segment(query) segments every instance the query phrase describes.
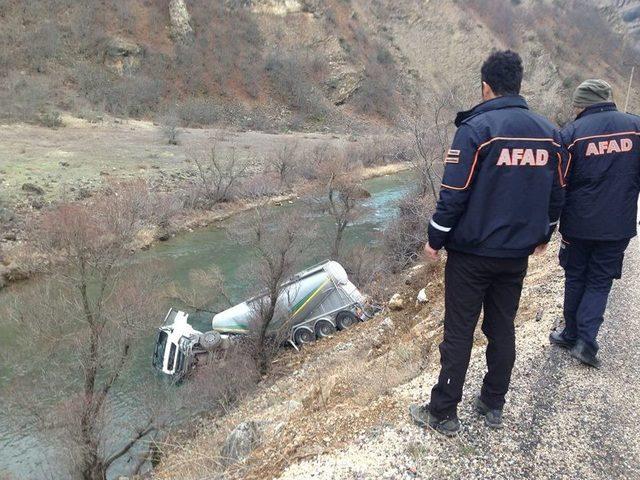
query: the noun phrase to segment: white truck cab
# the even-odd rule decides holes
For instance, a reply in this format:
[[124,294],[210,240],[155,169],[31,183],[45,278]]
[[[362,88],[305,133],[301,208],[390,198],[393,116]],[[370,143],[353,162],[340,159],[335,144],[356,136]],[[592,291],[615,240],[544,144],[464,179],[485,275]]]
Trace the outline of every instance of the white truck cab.
[[173,375],[189,368],[184,363],[188,361],[195,338],[196,340],[202,333],[193,328],[188,322],[188,314],[178,310],[170,309],[165,318],[164,325],[159,328],[156,341],[153,358],[153,366],[157,369],[168,375]]

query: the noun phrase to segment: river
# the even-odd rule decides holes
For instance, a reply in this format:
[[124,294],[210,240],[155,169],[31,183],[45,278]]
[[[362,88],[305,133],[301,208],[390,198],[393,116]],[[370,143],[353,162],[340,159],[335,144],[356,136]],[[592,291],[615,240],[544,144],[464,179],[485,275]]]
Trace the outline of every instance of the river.
[[[251,292],[252,286],[239,275],[249,256],[246,251],[229,238],[227,228],[236,218],[219,223],[211,227],[179,235],[134,256],[132,262],[153,262],[160,265],[167,272],[166,283],[174,282],[185,285],[189,285],[189,271],[215,264],[224,274],[229,296],[234,303],[242,301]],[[55,458],[60,454],[55,445],[43,445],[35,434],[34,427],[17,430],[8,423],[5,416],[0,416],[0,479],[5,473],[11,478],[28,479],[63,478],[64,474],[55,468]],[[406,172],[365,180],[364,186],[372,195],[365,202],[366,210],[364,215],[353,225],[348,228],[345,235],[346,246],[361,244],[375,248],[384,227],[396,214],[398,201],[410,188],[411,173]],[[136,347],[135,364],[129,379],[119,390],[113,407],[119,416],[135,415],[135,379],[145,375],[151,375],[150,357],[155,332],[150,332],[147,341]],[[16,333],[0,318],[0,349],[9,349],[13,346]],[[328,243],[320,240],[317,247],[311,249],[301,268],[311,265],[327,255]],[[309,212],[309,219],[316,223],[320,231],[332,229],[331,220],[327,215]],[[24,284],[11,287],[0,293],[0,304],[7,302],[23,288]],[[0,389],[7,384],[10,369],[5,365],[0,371]],[[124,465],[115,464],[109,471],[109,478],[125,473]],[[194,324],[195,328],[208,329],[208,318],[202,317]],[[271,207],[275,209],[299,208],[297,202],[290,206]],[[157,288],[166,288],[165,284]]]

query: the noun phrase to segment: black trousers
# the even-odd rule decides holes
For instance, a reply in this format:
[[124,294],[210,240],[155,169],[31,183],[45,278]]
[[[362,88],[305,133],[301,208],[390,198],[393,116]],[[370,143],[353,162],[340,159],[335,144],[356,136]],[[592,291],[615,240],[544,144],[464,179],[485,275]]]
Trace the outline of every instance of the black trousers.
[[481,397],[491,409],[502,409],[508,389],[515,358],[515,335],[514,320],[519,304],[523,281],[527,270],[528,258],[491,258],[449,251],[445,270],[445,303],[444,338],[440,346],[441,369],[438,381],[431,391],[430,411],[437,419],[450,418],[457,415],[457,405],[461,401],[464,382],[470,359],[475,329],[482,307],[484,311],[482,330],[488,340],[486,356],[488,370],[483,382]]

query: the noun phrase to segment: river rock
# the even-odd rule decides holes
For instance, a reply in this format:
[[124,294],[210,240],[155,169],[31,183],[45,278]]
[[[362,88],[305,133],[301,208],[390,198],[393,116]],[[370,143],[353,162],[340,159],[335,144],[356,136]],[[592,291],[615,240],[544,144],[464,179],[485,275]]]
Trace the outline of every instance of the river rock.
[[244,460],[260,443],[260,431],[258,423],[253,421],[247,421],[239,424],[228,436],[221,451],[222,462],[227,465],[235,462]]
[[396,310],[396,311],[404,309],[404,301],[400,294],[399,293],[395,293],[390,299],[388,303],[389,308],[392,310]]

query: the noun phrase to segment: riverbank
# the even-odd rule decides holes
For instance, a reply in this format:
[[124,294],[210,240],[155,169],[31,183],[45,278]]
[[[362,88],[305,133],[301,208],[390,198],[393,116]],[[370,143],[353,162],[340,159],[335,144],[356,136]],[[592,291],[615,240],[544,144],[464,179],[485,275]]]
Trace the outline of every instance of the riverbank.
[[[249,201],[244,199],[218,204],[212,209],[208,210],[194,209],[182,209],[172,216],[171,221],[165,225],[149,224],[140,229],[137,235],[135,244],[131,246],[132,252],[149,249],[156,243],[164,241],[177,235],[209,227],[217,223],[228,219],[240,213],[245,212],[265,204],[275,206],[294,203],[302,194],[310,189],[313,184],[309,182],[301,184],[285,194],[263,197],[258,200]],[[6,243],[0,258],[0,288],[14,282],[27,280],[32,276],[43,271],[45,267],[50,266],[54,260],[38,256],[34,251],[32,244],[28,238]],[[410,164],[406,162],[363,168],[360,172],[360,180],[365,180],[399,173],[410,169]],[[41,212],[32,212],[31,220],[37,217]],[[29,219],[24,224],[29,224]]]
[[[166,240],[176,235],[212,225],[262,204],[279,205],[293,202],[312,186],[314,180],[299,176],[296,181],[283,182],[274,178],[274,158],[285,154],[296,157],[288,168],[303,167],[309,154],[317,160],[328,161],[335,155],[351,155],[356,163],[368,163],[359,170],[362,180],[400,172],[409,168],[406,156],[407,139],[385,135],[354,137],[347,135],[316,133],[271,134],[259,132],[226,131],[215,129],[180,129],[180,145],[167,145],[158,126],[148,122],[105,119],[99,126],[78,118],[64,118],[66,127],[56,130],[28,125],[0,125],[0,288],[12,282],[25,280],[44,269],[53,260],[38,257],[33,250],[28,226],[44,212],[62,202],[83,204],[100,195],[107,195],[112,186],[120,182],[142,181],[149,192],[167,200],[158,208],[170,210],[161,222],[151,222],[141,227],[131,251],[151,248],[154,243]],[[251,165],[244,175],[250,191],[209,208],[186,208],[177,197],[190,194],[197,171],[192,159],[213,148],[222,156],[229,155]],[[406,161],[393,160],[398,155]]]

